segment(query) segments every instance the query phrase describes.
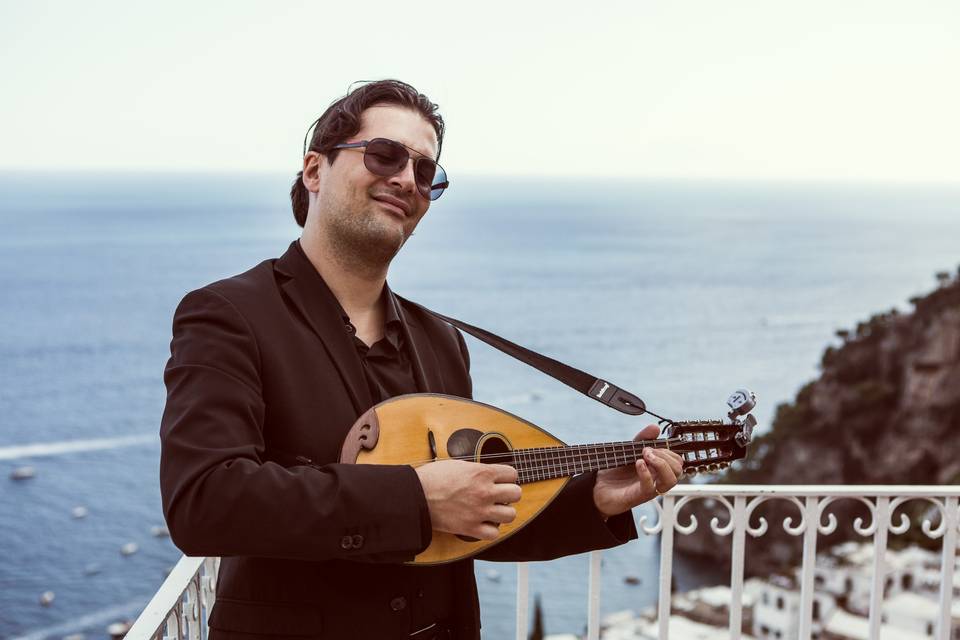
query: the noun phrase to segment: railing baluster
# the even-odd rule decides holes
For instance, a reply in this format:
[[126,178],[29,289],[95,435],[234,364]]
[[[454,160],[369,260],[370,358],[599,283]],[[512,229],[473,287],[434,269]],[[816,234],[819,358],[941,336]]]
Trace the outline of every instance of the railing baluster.
[[745,548],[745,539],[747,523],[746,510],[746,504],[747,496],[737,495],[734,500],[734,508],[732,516],[734,525],[731,558],[731,599],[729,617],[729,631],[731,640],[740,640],[742,631],[742,601]]
[[805,524],[802,561],[799,621],[799,640],[810,640],[812,631],[812,621],[814,594],[814,573],[816,562],[817,539],[819,522],[817,509],[818,501],[817,496],[808,496],[805,498],[803,519]]
[[669,640],[669,621],[671,610],[671,598],[673,546],[675,515],[675,496],[667,494],[660,498],[662,507],[660,517],[661,532],[659,598],[658,605],[659,640]]
[[945,528],[943,539],[941,571],[940,604],[938,636],[939,640],[950,640],[951,628],[951,610],[953,598],[953,584],[957,542],[960,513],[958,509],[958,500],[956,496],[946,497],[943,516]]
[[517,567],[516,632],[516,640],[526,640],[529,626],[528,612],[529,606],[529,567],[528,563],[522,562],[518,562]]
[[890,498],[886,496],[879,496],[876,503],[874,543],[873,572],[873,579],[869,611],[869,638],[872,640],[880,637],[880,626],[882,619],[882,606],[886,576],[886,565],[885,560],[890,519],[889,508]]
[[589,599],[588,611],[588,640],[599,640],[600,616],[600,595],[601,551],[591,551],[590,556],[589,582],[588,601]]

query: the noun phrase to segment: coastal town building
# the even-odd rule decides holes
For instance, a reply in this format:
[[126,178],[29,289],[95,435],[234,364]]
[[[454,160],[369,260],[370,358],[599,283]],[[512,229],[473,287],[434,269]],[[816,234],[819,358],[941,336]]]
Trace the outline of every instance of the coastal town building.
[[[811,634],[816,640],[868,640],[870,591],[873,583],[873,546],[865,543],[845,543],[818,555],[816,562]],[[880,640],[926,640],[939,634],[940,554],[917,547],[908,547],[902,550],[888,549],[884,557],[883,598],[880,632]],[[743,639],[784,640],[798,637],[800,626],[800,591],[798,570],[791,574],[776,574],[762,579],[752,578],[745,581],[742,600]],[[687,640],[719,640],[729,637],[728,625],[731,590],[726,586],[713,586],[676,594],[672,598],[669,637]],[[600,625],[603,640],[653,640],[660,637],[655,608],[651,608],[636,616],[628,610],[607,616]],[[951,605],[952,640],[960,640],[960,598]],[[954,578],[954,595],[960,593],[959,565]]]

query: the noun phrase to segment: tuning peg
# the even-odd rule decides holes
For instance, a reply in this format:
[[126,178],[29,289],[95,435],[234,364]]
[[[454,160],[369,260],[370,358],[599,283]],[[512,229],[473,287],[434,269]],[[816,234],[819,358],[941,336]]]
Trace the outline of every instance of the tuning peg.
[[728,415],[732,419],[738,416],[744,415],[752,411],[756,404],[756,396],[750,389],[742,388],[737,390],[729,396],[726,402],[731,410]]
[[718,464],[709,464],[707,467],[710,472],[716,472],[719,468]]
[[727,469],[730,465],[730,463],[728,462],[723,462],[719,463],[720,470]]
[[744,420],[741,431],[735,435],[735,440],[740,447],[744,448],[752,441],[752,434],[757,422],[756,418],[752,415],[748,415]]

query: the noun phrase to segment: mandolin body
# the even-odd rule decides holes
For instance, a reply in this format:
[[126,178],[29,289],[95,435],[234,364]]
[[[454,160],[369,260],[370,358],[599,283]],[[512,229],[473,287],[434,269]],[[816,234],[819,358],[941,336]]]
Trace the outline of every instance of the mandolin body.
[[[512,449],[564,446],[563,442],[531,423],[500,409],[474,401],[440,394],[410,394],[391,399],[372,407],[352,427],[342,447],[340,462],[360,464],[419,465],[436,459],[457,458],[480,462],[498,462],[497,454],[509,456]],[[523,483],[521,499],[514,506],[518,515],[513,522],[500,525],[500,536],[494,540],[477,540],[434,530],[430,545],[409,563],[420,565],[442,564],[473,556],[516,533],[548,506],[568,481],[569,476]]]

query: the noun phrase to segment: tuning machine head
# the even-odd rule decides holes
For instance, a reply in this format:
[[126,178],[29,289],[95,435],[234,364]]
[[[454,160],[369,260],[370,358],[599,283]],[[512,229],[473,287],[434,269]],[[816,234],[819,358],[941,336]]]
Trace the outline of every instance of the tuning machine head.
[[728,415],[731,419],[748,414],[756,405],[756,395],[751,391],[745,388],[742,388],[737,390],[729,396],[726,402],[731,410]]
[[[726,401],[731,410],[728,414],[733,423],[741,427],[734,439],[740,447],[744,448],[752,441],[752,432],[758,421],[753,415],[747,415],[756,407],[756,395],[751,391],[745,388],[741,388],[734,392]],[[737,419],[743,417],[741,421]]]

